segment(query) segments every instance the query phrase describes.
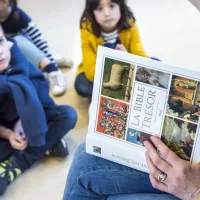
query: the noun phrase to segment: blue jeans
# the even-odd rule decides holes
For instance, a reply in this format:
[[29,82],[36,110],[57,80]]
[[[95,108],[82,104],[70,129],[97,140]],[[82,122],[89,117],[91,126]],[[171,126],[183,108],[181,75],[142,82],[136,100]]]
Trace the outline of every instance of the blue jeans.
[[152,187],[151,183],[149,179],[149,175],[143,172],[106,160],[87,154],[85,150],[85,142],[79,146],[77,150],[68,175],[65,191],[64,195],[63,200],[97,200],[95,199],[104,200],[120,200],[127,199],[158,200],[177,200],[178,198],[160,191]]
[[92,98],[93,88],[93,82],[90,81],[86,78],[85,73],[82,73],[78,75],[75,80],[75,89],[78,94],[79,95],[83,97],[87,97],[91,99]]
[[45,56],[46,58],[46,56],[33,42],[26,37],[22,35],[17,35],[13,37],[22,53],[24,54],[28,61],[32,63],[35,67],[39,68],[40,64],[40,63]]

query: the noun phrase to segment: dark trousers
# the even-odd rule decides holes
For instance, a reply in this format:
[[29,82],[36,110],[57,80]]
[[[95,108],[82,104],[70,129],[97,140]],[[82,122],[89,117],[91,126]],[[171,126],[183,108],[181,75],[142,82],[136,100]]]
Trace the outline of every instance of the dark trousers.
[[79,74],[76,78],[75,83],[75,89],[78,94],[83,97],[87,97],[91,99],[93,90],[93,82],[90,82],[86,77],[84,73]]
[[50,149],[56,144],[57,144],[64,135],[75,126],[77,120],[77,116],[76,112],[72,107],[68,106],[54,106],[45,110],[48,127],[48,131],[46,134],[46,143],[44,146],[38,147],[32,147],[28,146],[24,151],[19,151],[12,148],[8,140],[0,139],[0,162],[1,162],[11,157],[12,164],[16,167],[22,169],[20,170],[24,170],[28,168],[44,156],[46,151]]

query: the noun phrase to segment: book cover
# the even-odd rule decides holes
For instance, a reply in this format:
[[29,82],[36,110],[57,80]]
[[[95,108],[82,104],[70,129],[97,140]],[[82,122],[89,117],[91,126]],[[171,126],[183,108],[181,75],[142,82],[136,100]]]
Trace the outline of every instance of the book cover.
[[99,47],[97,57],[95,77],[88,132],[86,143],[86,151],[91,154],[143,171],[148,172],[148,168],[146,163],[144,141],[149,140],[152,135],[158,136],[165,144],[181,158],[189,162],[194,163],[200,161],[199,114],[200,116],[200,73],[180,68],[167,65],[161,62],[110,49],[103,47]]

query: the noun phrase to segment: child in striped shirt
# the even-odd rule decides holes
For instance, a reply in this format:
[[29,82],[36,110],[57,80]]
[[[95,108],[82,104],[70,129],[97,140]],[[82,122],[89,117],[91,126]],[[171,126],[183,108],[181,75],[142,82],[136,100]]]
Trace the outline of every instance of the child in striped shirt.
[[40,68],[46,75],[50,82],[52,92],[54,96],[58,96],[63,94],[66,90],[66,81],[62,72],[58,68],[58,66],[49,49],[47,41],[44,38],[42,33],[37,27],[29,16],[21,9],[17,7],[17,0],[0,0],[0,22],[5,32],[6,36],[10,36],[14,38],[17,42],[20,49],[31,63],[35,66]]

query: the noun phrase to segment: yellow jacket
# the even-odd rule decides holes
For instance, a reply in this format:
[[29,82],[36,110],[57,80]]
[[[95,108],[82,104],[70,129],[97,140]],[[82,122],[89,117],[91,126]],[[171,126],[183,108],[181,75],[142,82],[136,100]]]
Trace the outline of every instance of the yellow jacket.
[[[82,56],[83,60],[81,64],[79,66],[77,71],[77,75],[83,72],[85,73],[87,79],[92,82],[94,81],[95,68],[97,51],[98,45],[104,46],[103,45],[103,39],[104,38],[95,36],[92,32],[91,25],[87,25],[89,24],[83,21],[81,30],[82,50]],[[121,42],[125,47],[128,52],[137,55],[145,57],[148,57],[145,51],[141,41],[139,33],[138,28],[135,22],[130,22],[131,26],[131,28],[124,30],[119,33],[119,37]]]

